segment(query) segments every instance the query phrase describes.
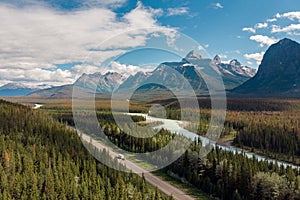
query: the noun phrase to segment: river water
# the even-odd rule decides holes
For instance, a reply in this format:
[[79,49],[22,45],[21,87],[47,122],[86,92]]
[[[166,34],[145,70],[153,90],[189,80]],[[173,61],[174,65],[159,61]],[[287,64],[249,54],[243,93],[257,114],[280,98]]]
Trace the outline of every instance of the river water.
[[244,154],[246,157],[251,158],[255,157],[258,161],[267,161],[274,164],[283,165],[285,168],[289,166],[295,169],[295,168],[299,170],[300,166],[298,165],[293,164],[266,157],[255,153],[250,152],[234,146],[224,146],[216,143],[216,141],[211,140],[208,138],[201,136],[200,136],[195,133],[189,131],[189,130],[182,128],[182,124],[188,123],[179,120],[175,120],[152,117],[147,114],[137,113],[124,113],[127,115],[141,116],[145,117],[147,122],[161,122],[162,124],[152,128],[159,129],[163,129],[161,128],[168,130],[172,133],[179,134],[184,136],[194,141],[196,139],[200,139],[202,143],[202,145],[205,145],[210,144],[223,149],[224,150],[240,154]]

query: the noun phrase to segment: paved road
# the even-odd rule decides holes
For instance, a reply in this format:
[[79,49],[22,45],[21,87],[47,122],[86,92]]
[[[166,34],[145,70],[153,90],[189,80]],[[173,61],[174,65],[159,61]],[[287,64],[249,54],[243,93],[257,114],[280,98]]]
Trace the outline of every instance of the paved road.
[[[143,173],[147,182],[156,187],[163,192],[168,195],[172,195],[175,200],[195,200],[195,198],[191,197],[181,190],[175,187],[170,184],[149,172],[148,172],[135,163],[125,159],[126,160],[119,160],[119,162],[125,165],[128,169],[137,174],[141,177]],[[91,137],[83,133],[80,133],[82,139],[87,142],[92,143],[96,148],[100,150],[104,150],[105,149],[110,155],[113,158],[117,157],[118,153],[114,152],[112,149],[105,146],[101,143],[95,140],[91,139]]]
[[[148,172],[135,163],[128,160],[119,160],[120,163],[124,164],[127,168],[128,169],[140,176],[144,175],[146,181],[152,185],[156,187],[163,192],[168,195],[172,195],[175,200],[195,200],[195,198],[191,197],[181,190],[164,181],[158,177],[149,172]],[[111,148],[105,146],[99,142],[93,139],[89,136],[88,135],[81,132],[77,131],[74,127],[68,126],[68,128],[75,131],[80,135],[83,140],[92,144],[98,149],[102,151],[102,150],[106,150],[112,158],[118,157],[118,153],[114,152]],[[35,105],[34,109],[38,109],[44,105],[36,104]]]

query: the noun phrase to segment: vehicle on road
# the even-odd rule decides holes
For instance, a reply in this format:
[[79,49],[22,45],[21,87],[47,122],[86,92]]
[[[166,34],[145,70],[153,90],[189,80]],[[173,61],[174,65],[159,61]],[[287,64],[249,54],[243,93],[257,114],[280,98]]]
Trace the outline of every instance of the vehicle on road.
[[118,156],[116,158],[118,159],[125,160],[125,158],[123,154],[118,154]]

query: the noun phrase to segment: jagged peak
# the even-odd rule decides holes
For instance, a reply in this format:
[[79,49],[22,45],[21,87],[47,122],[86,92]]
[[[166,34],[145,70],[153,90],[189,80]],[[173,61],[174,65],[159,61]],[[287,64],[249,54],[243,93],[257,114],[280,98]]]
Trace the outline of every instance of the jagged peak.
[[101,76],[102,75],[101,72],[96,72],[90,75],[98,76]]
[[221,58],[219,55],[216,55],[213,60],[215,63],[216,64],[221,64],[222,63]]
[[241,66],[241,63],[236,59],[232,59],[229,64],[233,66]]
[[221,58],[218,54],[213,58],[216,59],[221,59]]
[[109,71],[105,73],[104,76],[112,76],[110,75],[114,76],[112,75],[121,76],[123,75],[119,73],[114,71]]
[[201,55],[196,52],[193,50],[191,51],[186,55],[185,60],[192,59],[202,59]]
[[91,76],[99,76],[103,75],[99,72],[94,72],[96,73],[86,74],[88,73],[84,73],[80,76],[82,77]]

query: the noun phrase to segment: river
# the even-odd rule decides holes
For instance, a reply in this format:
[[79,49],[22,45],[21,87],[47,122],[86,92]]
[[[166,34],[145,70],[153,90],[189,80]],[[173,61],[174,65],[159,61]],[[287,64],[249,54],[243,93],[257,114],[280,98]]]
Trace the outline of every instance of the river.
[[234,153],[243,154],[247,157],[250,158],[255,157],[257,160],[262,161],[266,161],[273,164],[277,163],[280,167],[282,164],[285,168],[289,166],[295,169],[300,169],[299,165],[292,164],[287,162],[281,161],[264,156],[254,153],[245,150],[231,145],[225,146],[218,144],[214,141],[202,136],[200,136],[186,129],[182,128],[182,125],[188,123],[183,121],[177,120],[166,119],[153,117],[148,115],[149,114],[135,113],[124,113],[128,115],[141,116],[145,117],[147,122],[161,122],[162,124],[153,128],[157,129],[161,129],[163,128],[170,131],[171,133],[180,134],[192,140],[194,140],[200,138],[202,145],[210,144],[223,149],[224,150],[229,151]]

